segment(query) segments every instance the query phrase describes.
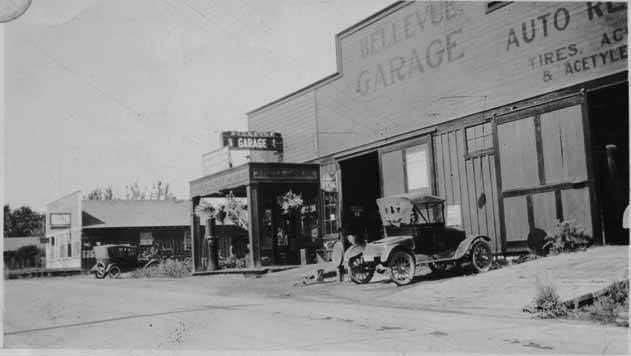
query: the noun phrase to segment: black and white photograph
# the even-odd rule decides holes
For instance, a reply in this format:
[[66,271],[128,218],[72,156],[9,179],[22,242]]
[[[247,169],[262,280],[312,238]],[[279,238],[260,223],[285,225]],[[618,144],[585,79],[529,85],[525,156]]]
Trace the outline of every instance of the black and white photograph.
[[631,352],[629,326],[629,82],[627,1],[186,0],[0,0],[1,121],[0,196],[3,206],[2,353],[25,355],[318,354],[623,355]]

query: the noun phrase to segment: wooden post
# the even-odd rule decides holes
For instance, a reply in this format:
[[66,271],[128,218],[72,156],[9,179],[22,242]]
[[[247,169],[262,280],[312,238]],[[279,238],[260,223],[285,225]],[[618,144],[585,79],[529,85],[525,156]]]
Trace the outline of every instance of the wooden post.
[[302,248],[301,250],[300,248],[300,253],[301,265],[305,265],[307,264],[306,249]]
[[249,267],[261,267],[260,252],[260,245],[259,212],[258,194],[259,186],[256,184],[247,185],[248,209],[249,220],[248,222],[249,232],[250,256]]
[[198,243],[199,237],[199,219],[195,212],[198,205],[200,201],[200,197],[192,197],[191,212],[191,258],[193,262],[193,272],[197,272],[200,266],[199,253],[199,247]]
[[207,271],[214,271],[218,269],[218,244],[216,230],[216,226],[215,217],[210,217],[212,218],[207,219],[206,228],[206,239],[208,246],[208,260]]

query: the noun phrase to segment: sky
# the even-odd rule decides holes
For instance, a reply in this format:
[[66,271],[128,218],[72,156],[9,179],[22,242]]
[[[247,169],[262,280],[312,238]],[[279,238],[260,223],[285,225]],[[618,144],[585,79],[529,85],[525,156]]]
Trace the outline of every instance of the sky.
[[149,186],[157,180],[167,181],[178,198],[189,198],[189,181],[201,176],[201,155],[219,147],[219,132],[226,130],[244,130],[248,127],[245,113],[335,72],[335,34],[390,4],[393,0],[218,0],[35,0],[22,17],[5,25],[5,200],[13,207],[27,205],[41,211],[47,203],[79,189],[85,194],[96,187],[112,186],[117,195],[124,195],[126,185],[138,180],[140,185]]

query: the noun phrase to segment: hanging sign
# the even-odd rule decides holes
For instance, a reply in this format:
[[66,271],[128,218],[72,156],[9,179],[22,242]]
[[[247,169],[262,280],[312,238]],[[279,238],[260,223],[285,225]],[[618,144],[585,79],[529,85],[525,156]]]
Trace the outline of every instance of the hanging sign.
[[281,133],[269,132],[264,132],[248,131],[244,132],[236,131],[224,131],[222,134],[222,145],[231,148],[229,149],[246,150],[257,150],[281,152],[283,151],[283,145]]

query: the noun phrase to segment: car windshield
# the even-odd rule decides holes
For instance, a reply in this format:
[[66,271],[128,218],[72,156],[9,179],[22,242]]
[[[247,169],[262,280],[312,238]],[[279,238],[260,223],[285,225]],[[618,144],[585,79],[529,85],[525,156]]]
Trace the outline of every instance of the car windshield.
[[416,221],[417,224],[431,224],[444,223],[443,207],[443,203],[439,202],[434,203],[430,203],[420,204],[415,205],[415,209]]

